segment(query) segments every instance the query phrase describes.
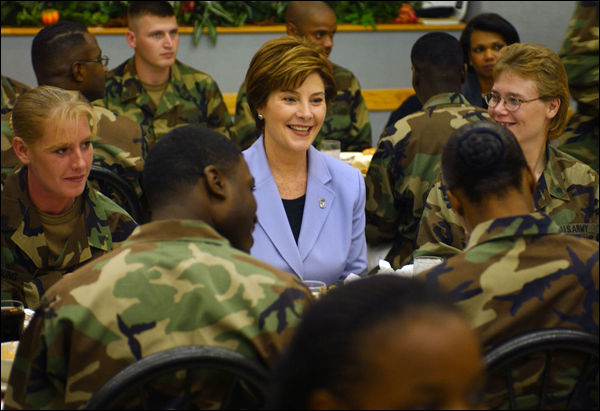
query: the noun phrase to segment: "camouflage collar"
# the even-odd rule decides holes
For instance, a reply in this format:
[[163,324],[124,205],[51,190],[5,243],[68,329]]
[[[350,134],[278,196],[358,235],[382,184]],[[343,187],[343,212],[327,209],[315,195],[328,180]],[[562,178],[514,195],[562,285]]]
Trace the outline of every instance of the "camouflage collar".
[[435,95],[429,98],[423,106],[423,110],[433,108],[436,106],[440,105],[457,104],[470,105],[469,101],[462,94],[458,92],[449,92]]
[[546,213],[535,212],[530,214],[514,216],[491,220],[480,223],[473,230],[469,237],[465,250],[466,252],[475,247],[486,242],[499,239],[530,236],[537,236],[560,233],[559,227]]
[[120,99],[123,104],[136,99],[142,90],[142,85],[137,75],[134,59],[132,56],[130,59],[125,62],[119,67],[116,69],[114,75],[118,76],[117,72],[121,71],[121,77],[120,81],[121,85],[121,92]]
[[[40,217],[27,192],[27,167],[22,167],[6,178],[2,195],[3,217],[1,223],[2,231],[10,234],[12,240],[32,261],[37,267],[42,268],[49,257],[47,244]],[[97,207],[98,199],[97,195],[87,184],[83,194],[84,198],[83,207],[84,224],[87,231],[78,240],[80,245],[85,245],[79,252],[79,263],[92,257],[90,246],[107,251],[112,248],[112,241],[106,213],[101,207]]]
[[[124,104],[134,100],[139,105],[149,104],[149,98],[146,92],[143,91],[143,86],[136,69],[134,57],[132,57],[116,69],[114,75],[119,76],[119,72],[121,77],[119,81],[122,87],[120,97],[121,103]],[[174,64],[170,67],[170,74],[169,83],[165,92],[166,95],[174,83],[185,85],[180,68],[181,64],[177,59]]]
[[170,241],[174,240],[196,242],[200,240],[216,243],[223,243],[229,246],[229,241],[215,230],[213,227],[201,220],[170,219],[151,222],[137,227],[125,242],[121,243],[121,247],[125,247],[134,243],[145,242]]
[[559,160],[560,152],[555,148],[547,143],[546,152],[547,162],[544,170],[536,186],[536,190],[534,194],[534,199],[537,210],[542,210],[551,203],[552,198],[557,198],[565,201],[569,200],[567,183],[565,181],[563,162]]

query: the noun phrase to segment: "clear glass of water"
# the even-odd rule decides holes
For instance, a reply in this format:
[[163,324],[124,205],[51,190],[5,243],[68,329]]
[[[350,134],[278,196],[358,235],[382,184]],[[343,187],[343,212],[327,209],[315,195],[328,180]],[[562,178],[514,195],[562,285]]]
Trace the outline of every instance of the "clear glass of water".
[[304,283],[311,292],[312,294],[315,298],[319,298],[320,296],[326,292],[326,285],[323,281],[313,280],[305,280]]
[[319,147],[320,151],[337,159],[341,158],[340,157],[341,149],[341,142],[338,140],[332,140],[326,139],[321,141]]

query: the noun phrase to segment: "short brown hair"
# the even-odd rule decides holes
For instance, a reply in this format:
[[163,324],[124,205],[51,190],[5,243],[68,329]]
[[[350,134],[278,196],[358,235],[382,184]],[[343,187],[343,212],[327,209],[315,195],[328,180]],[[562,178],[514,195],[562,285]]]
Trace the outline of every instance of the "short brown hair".
[[174,9],[168,1],[131,1],[127,11],[128,25],[129,29],[133,30],[132,23],[137,18],[148,15],[159,17],[168,17],[175,16]]
[[524,78],[533,80],[541,100],[547,100],[557,97],[560,101],[560,107],[555,117],[551,120],[548,131],[548,139],[554,139],[561,135],[567,123],[567,115],[570,102],[570,96],[566,71],[558,55],[547,47],[540,44],[522,43],[515,43],[501,49],[499,58],[494,66],[493,74],[494,80],[503,72],[510,71]]
[[336,97],[336,86],[332,71],[332,66],[322,49],[305,40],[290,36],[284,36],[267,42],[256,52],[251,61],[245,79],[248,103],[256,123],[256,127],[261,133],[264,128],[264,121],[257,118],[257,109],[265,106],[269,96],[273,91],[285,89],[291,90],[299,87],[311,73],[317,72],[325,84],[325,97],[327,105]]

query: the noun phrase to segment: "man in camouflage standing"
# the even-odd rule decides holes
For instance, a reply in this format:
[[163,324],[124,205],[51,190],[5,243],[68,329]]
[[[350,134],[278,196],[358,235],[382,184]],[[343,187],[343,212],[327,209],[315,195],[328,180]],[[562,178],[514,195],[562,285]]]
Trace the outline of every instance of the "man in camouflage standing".
[[[39,31],[33,39],[31,52],[33,68],[39,85],[47,85],[69,90],[79,90],[89,102],[103,97],[105,93],[104,83],[108,60],[102,53],[94,36],[81,24],[69,21],[61,21]],[[94,155],[93,164],[110,169],[130,184],[136,192],[139,199],[143,196],[139,180],[144,163],[142,155],[142,131],[139,125],[129,118],[114,113],[102,107],[94,106],[94,113],[98,120],[97,135],[93,137]],[[2,140],[10,142],[2,145],[2,176],[6,176],[14,167],[21,164],[14,152],[10,143],[13,136],[9,126],[9,114],[2,115]]]
[[[337,92],[337,96],[328,108],[326,117],[320,132],[312,145],[318,148],[321,140],[326,139],[333,139],[341,141],[341,150],[346,151],[361,151],[372,146],[371,128],[367,108],[361,93],[359,82],[351,71],[332,63]],[[287,7],[285,17],[287,34],[305,38],[312,43],[322,47],[327,55],[331,53],[333,46],[333,38],[337,28],[337,21],[335,13],[327,3],[320,1],[294,1]],[[254,119],[247,102],[245,84],[242,84],[237,94],[236,109],[234,120],[239,146],[243,149],[248,148],[259,136],[256,130]]]
[[143,178],[152,213],[152,221],[139,227],[119,249],[81,268],[49,290],[21,340],[5,399],[7,407],[70,409],[81,408],[109,378],[133,362],[154,353],[179,346],[204,345],[225,347],[271,366],[299,322],[301,313],[312,298],[309,291],[296,276],[280,271],[249,255],[256,216],[256,203],[253,196],[254,181],[237,145],[218,133],[203,127],[187,125],[173,130],[158,142],[147,157]]
[[443,146],[452,132],[463,124],[488,118],[487,112],[481,108],[472,106],[460,92],[466,69],[463,59],[463,51],[457,39],[446,33],[426,33],[414,45],[411,51],[413,86],[420,101],[424,103],[422,110],[403,118],[383,132],[367,173],[366,180],[367,197],[366,208],[366,234],[368,243],[373,246],[387,242],[393,242],[386,258],[395,269],[411,262],[419,222],[427,194],[440,170],[440,158]]
[[207,74],[194,69],[176,60],[179,38],[178,26],[172,6],[167,1],[130,2],[128,13],[128,29],[126,39],[130,47],[135,50],[135,55],[109,72],[106,84],[106,94],[103,99],[93,102],[130,118],[141,125],[146,135],[145,154],[157,140],[174,128],[186,124],[204,125],[230,138],[232,122],[217,83]]
[[567,72],[571,95],[577,102],[577,109],[568,122],[564,133],[558,139],[552,142],[562,151],[568,153],[592,167],[595,171],[599,172],[599,106],[599,87],[598,83],[599,73],[599,5],[597,1],[583,1],[578,2],[565,39],[559,54]]
[[[548,328],[571,328],[598,335],[598,312],[599,256],[598,242],[560,233],[558,225],[545,213],[534,209],[535,178],[514,135],[503,126],[489,122],[476,122],[462,127],[452,134],[442,153],[442,171],[449,201],[470,235],[464,251],[432,269],[418,274],[417,278],[445,291],[462,310],[471,326],[479,335],[486,350],[526,332]],[[540,373],[536,374],[538,368],[524,367],[516,378],[518,409],[532,409],[530,384],[536,383],[535,392],[539,392]],[[551,391],[573,382],[573,374],[563,371],[554,358],[552,366],[552,375],[549,389],[551,401],[562,401],[561,394]],[[499,409],[507,399],[505,383],[498,388],[493,384],[486,390],[489,395],[485,405],[491,409]],[[589,404],[580,409],[594,409]],[[562,408],[556,402],[552,408]],[[554,378],[562,380],[555,385]]]

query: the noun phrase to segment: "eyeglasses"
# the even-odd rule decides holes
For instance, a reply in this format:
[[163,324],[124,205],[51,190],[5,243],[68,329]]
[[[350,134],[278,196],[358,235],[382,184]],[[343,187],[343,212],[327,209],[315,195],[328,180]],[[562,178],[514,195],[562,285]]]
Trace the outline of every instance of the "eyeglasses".
[[489,107],[494,108],[499,104],[501,100],[504,100],[504,105],[507,110],[512,112],[516,111],[520,108],[521,104],[530,102],[545,98],[542,96],[536,98],[528,100],[524,100],[514,97],[502,98],[500,95],[490,92],[484,96],[484,98]]
[[105,67],[107,67],[109,62],[109,57],[104,55],[103,55],[98,58],[99,59],[91,60],[84,60],[86,59],[78,60],[74,61],[77,62],[88,62],[99,63],[103,65]]

